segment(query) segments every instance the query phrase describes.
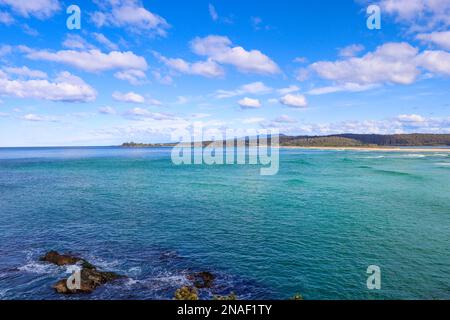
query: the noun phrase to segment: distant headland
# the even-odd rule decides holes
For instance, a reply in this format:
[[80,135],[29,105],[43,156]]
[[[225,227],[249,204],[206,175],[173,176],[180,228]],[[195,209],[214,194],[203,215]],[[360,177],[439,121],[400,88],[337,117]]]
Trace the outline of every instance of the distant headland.
[[[295,136],[279,135],[279,143],[280,147],[327,148],[346,148],[369,149],[377,149],[384,148],[389,149],[397,147],[450,147],[450,134],[396,134],[390,135],[368,134],[336,134],[338,135],[315,136]],[[177,145],[174,143],[161,143],[151,144],[143,143],[127,142],[122,144],[122,147],[134,148],[157,147],[171,147]],[[202,145],[208,145],[212,141],[204,141]],[[246,138],[246,144],[250,143]]]

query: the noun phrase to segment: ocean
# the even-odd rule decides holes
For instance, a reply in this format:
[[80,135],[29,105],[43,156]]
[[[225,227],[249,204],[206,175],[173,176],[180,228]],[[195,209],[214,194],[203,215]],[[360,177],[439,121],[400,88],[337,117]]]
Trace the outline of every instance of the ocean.
[[[213,288],[200,290],[200,296],[205,299],[233,292],[241,299],[289,299],[298,292],[306,299],[450,299],[450,154],[435,152],[374,152],[291,149],[281,149],[279,174],[272,176],[260,176],[259,166],[247,165],[172,165],[169,148],[129,149],[111,147],[84,148],[0,148],[0,299],[172,299],[176,289],[189,284],[188,275],[193,272],[210,271],[217,277]],[[104,270],[115,271],[128,277],[99,288],[92,294],[63,296],[54,292],[51,285],[68,275],[67,269],[39,262],[39,257],[49,250],[74,253],[83,257]],[[381,273],[381,290],[367,289],[367,268],[371,265],[379,266]]]

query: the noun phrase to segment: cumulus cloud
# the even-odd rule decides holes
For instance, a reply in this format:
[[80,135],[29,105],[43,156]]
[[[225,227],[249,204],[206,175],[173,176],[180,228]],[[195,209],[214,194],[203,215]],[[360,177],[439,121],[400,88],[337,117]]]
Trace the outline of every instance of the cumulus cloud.
[[107,106],[99,108],[98,112],[101,114],[108,115],[113,115],[117,113],[117,112],[114,108],[109,106]]
[[394,17],[398,21],[408,25],[412,31],[430,29],[440,26],[442,27],[446,27],[450,25],[450,2],[447,0],[382,0],[378,2],[383,12]]
[[273,91],[273,89],[267,86],[262,82],[255,82],[243,85],[237,89],[233,90],[218,90],[216,93],[216,97],[221,99],[222,98],[227,98],[248,94],[267,94]]
[[5,72],[0,71],[0,95],[10,96],[18,98],[28,98],[55,101],[74,102],[88,102],[96,100],[96,92],[92,87],[87,84],[80,78],[73,75],[68,72],[61,72],[55,80],[51,81],[40,79],[32,79],[28,80],[14,79],[9,79]]
[[10,8],[13,12],[21,16],[26,18],[33,17],[40,19],[46,19],[51,17],[60,10],[61,6],[58,0],[36,0],[28,1],[6,0],[0,0],[0,6],[6,6]]
[[114,76],[118,79],[127,81],[131,84],[135,85],[142,84],[143,80],[147,79],[146,78],[146,75],[144,71],[140,70],[130,69],[131,70],[120,71],[115,73]]
[[259,100],[246,97],[238,101],[238,105],[239,104],[241,108],[247,109],[256,108],[260,108],[261,106],[261,104]]
[[301,89],[299,87],[295,85],[291,85],[291,86],[284,88],[278,89],[277,92],[282,95],[285,95],[291,93],[297,92]]
[[339,50],[339,56],[344,57],[353,57],[365,49],[366,48],[362,45],[358,44],[353,44]]
[[450,31],[444,31],[446,32],[442,32],[422,33],[417,35],[416,38],[423,41],[423,42],[430,43],[434,44],[444,49],[449,50],[450,50]]
[[55,62],[69,65],[87,72],[98,72],[117,69],[127,70],[131,69],[140,70],[146,70],[148,66],[145,58],[137,55],[130,51],[125,52],[113,51],[107,54],[95,49],[86,51],[64,50],[53,52],[45,50],[35,50],[28,48],[22,48],[26,53],[26,57],[33,60],[41,60]]
[[204,61],[200,61],[192,63],[188,62],[183,59],[179,58],[169,58],[165,57],[160,54],[155,52],[154,55],[163,63],[169,68],[174,71],[184,74],[197,75],[206,77],[211,78],[220,77],[224,75],[224,71],[222,67],[215,62],[211,60]]
[[409,84],[415,81],[417,77],[420,73],[415,64],[410,62],[416,57],[418,50],[407,43],[387,43],[377,48],[375,52],[370,52],[360,58],[353,58],[332,62],[326,61],[322,61],[314,63],[310,66],[319,76],[325,79],[332,80],[342,83],[355,83],[363,85],[387,82],[402,84]]
[[269,74],[276,74],[281,72],[277,64],[259,50],[251,50],[249,51],[239,46],[233,46],[231,41],[228,37],[211,35],[204,38],[195,38],[191,43],[191,47],[194,53],[207,57],[218,63],[223,64],[231,65],[235,67],[240,71],[246,73]]
[[131,103],[141,104],[145,103],[145,98],[141,95],[138,94],[134,92],[123,93],[115,91],[112,95],[113,99],[114,99],[117,101]]
[[32,70],[25,66],[21,66],[23,67],[7,67],[3,68],[4,71],[9,74],[14,75],[25,77],[32,78],[44,79],[48,77],[46,73],[42,71],[38,70]]
[[420,66],[434,73],[446,75],[450,75],[450,53],[443,51],[425,51],[418,56],[416,60]]
[[109,26],[120,27],[124,27],[133,32],[139,33],[146,32],[151,35],[166,36],[167,30],[170,26],[164,18],[148,10],[143,6],[141,1],[135,0],[111,0],[107,1],[96,1],[101,11],[96,11],[91,15],[91,19],[97,27]]
[[345,91],[364,91],[385,84],[397,84],[406,85],[414,83],[424,70],[435,74],[446,75],[450,75],[450,53],[443,51],[425,51],[420,53],[418,49],[407,43],[387,43],[380,46],[374,51],[368,53],[361,57],[353,57],[346,59],[334,61],[320,61],[310,65],[309,69],[316,73],[320,78],[333,81],[334,85],[311,90],[309,94],[321,94]]
[[360,134],[360,133],[377,134],[390,134],[413,133],[450,133],[450,117],[436,118],[428,118],[418,115],[400,115],[396,117],[378,120],[352,120],[337,122],[311,123],[283,123],[272,121],[260,124],[265,128],[278,128],[283,134],[304,135],[325,135],[351,133]]
[[288,94],[280,98],[280,103],[286,106],[296,108],[304,108],[308,106],[307,100],[305,96],[300,94]]

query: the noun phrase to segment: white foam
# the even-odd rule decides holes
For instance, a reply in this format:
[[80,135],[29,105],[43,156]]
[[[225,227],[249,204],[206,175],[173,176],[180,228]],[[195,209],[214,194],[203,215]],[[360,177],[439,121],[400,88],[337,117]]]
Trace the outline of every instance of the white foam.
[[58,272],[58,268],[52,265],[48,264],[41,263],[35,262],[30,262],[18,268],[18,270],[25,272],[40,274],[53,274]]

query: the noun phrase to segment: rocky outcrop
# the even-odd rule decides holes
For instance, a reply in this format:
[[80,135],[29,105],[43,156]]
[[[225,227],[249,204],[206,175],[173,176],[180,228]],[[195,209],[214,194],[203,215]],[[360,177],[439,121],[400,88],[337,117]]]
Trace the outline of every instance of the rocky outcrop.
[[194,286],[199,289],[208,288],[212,288],[215,277],[212,273],[205,271],[202,272],[194,273],[188,276],[189,280],[193,281]]
[[84,259],[72,255],[60,254],[55,251],[50,251],[43,256],[40,260],[60,266],[71,265],[77,265],[81,267],[80,276],[80,286],[70,286],[70,289],[67,284],[68,279],[63,279],[57,282],[53,287],[58,293],[65,294],[87,293],[91,293],[98,287],[107,283],[125,277],[113,272],[108,272],[100,271],[93,265]]

